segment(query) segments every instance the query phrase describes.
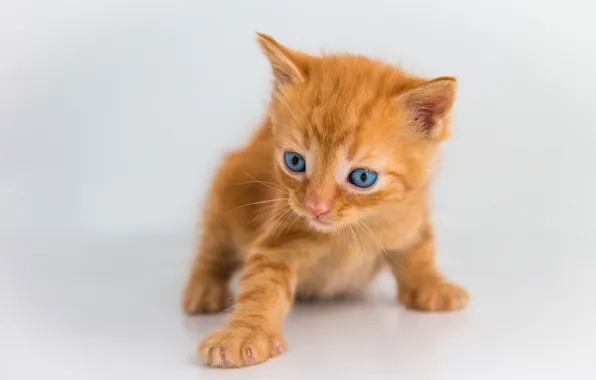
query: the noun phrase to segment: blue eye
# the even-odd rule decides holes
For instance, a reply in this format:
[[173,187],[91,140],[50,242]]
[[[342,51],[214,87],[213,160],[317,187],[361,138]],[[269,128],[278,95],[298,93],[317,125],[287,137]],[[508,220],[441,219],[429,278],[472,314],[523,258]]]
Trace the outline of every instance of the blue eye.
[[304,172],[305,170],[305,161],[303,157],[299,154],[294,152],[285,152],[284,155],[285,162],[287,166],[291,171],[296,172]]
[[370,170],[362,168],[358,168],[354,170],[349,174],[349,181],[356,186],[360,188],[367,188],[371,186],[376,182],[377,178],[377,174]]

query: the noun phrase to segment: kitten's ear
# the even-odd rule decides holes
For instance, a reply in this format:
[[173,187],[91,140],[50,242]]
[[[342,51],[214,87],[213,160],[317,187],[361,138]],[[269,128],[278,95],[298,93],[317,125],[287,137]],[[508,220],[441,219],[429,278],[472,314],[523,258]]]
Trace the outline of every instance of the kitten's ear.
[[270,62],[277,85],[278,84],[282,86],[299,82],[304,80],[306,76],[308,60],[309,57],[305,54],[294,51],[282,45],[270,36],[261,33],[257,33],[257,40],[263,52]]
[[444,130],[448,127],[448,116],[455,100],[456,92],[456,79],[452,77],[440,77],[424,83],[412,89],[406,91],[398,96],[398,102],[406,108],[409,118],[413,123],[418,131],[424,134],[425,137],[433,138],[444,137],[448,132]]

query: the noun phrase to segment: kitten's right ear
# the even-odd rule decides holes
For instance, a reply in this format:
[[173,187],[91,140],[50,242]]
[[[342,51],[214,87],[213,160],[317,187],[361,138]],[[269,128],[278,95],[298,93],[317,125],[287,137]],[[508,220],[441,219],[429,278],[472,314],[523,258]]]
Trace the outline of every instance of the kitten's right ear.
[[276,82],[276,84],[283,86],[303,81],[306,77],[308,60],[309,57],[305,54],[294,51],[282,45],[270,36],[261,33],[257,33],[257,40],[261,48],[271,65]]

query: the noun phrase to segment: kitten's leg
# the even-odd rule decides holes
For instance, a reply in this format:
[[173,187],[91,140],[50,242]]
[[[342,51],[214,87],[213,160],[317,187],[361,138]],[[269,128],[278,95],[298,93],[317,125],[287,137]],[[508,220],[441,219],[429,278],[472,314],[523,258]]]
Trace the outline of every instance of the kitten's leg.
[[192,265],[191,272],[183,295],[182,306],[184,312],[190,315],[197,314],[219,312],[232,305],[231,294],[228,285],[229,281],[239,264],[239,260],[235,251],[230,242],[230,238],[218,215],[211,210],[205,217],[204,231],[196,257]]
[[409,308],[425,311],[448,311],[461,309],[466,306],[469,298],[468,293],[462,287],[448,282],[437,269],[435,259],[434,237],[430,226],[424,226],[420,232],[419,237],[408,249],[398,252],[391,253],[395,261],[389,261],[398,284],[398,297],[400,302]]
[[[240,367],[260,363],[283,352],[285,345],[282,335],[282,322],[292,303],[298,272],[304,267],[307,254],[298,256],[289,248],[277,248],[273,249],[259,249],[248,255],[242,273],[234,312],[230,316],[223,327],[209,335],[199,346],[199,356],[205,364],[214,367]],[[289,262],[289,257],[300,257],[301,262]]]

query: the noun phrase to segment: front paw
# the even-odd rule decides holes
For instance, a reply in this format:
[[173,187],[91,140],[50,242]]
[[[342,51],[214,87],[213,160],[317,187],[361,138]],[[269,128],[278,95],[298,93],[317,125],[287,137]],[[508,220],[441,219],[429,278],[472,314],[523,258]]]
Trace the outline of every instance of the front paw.
[[281,335],[268,333],[265,329],[243,325],[234,326],[230,325],[214,332],[203,341],[199,347],[199,357],[205,365],[213,367],[226,368],[244,367],[261,363],[282,353],[285,348],[285,343]]
[[466,290],[459,286],[454,284],[438,282],[422,284],[414,288],[400,287],[399,292],[399,301],[408,308],[431,312],[444,311],[452,311],[462,309],[466,306],[469,300],[469,296]]

